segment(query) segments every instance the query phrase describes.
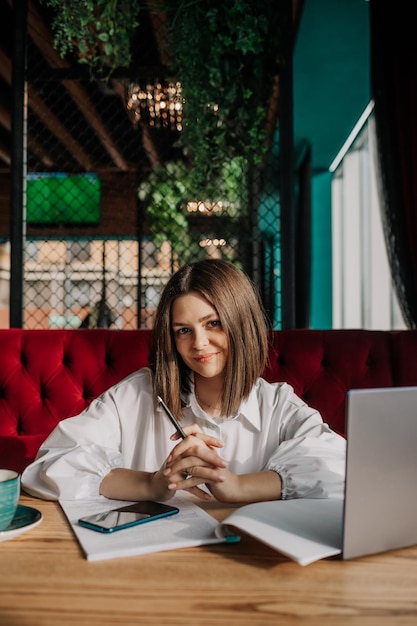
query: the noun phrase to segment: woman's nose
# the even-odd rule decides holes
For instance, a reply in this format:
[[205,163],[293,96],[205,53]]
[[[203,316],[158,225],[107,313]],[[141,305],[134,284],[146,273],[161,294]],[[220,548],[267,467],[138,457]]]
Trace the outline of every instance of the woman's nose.
[[201,349],[205,347],[208,343],[208,338],[206,332],[202,329],[195,332],[194,345],[195,349]]

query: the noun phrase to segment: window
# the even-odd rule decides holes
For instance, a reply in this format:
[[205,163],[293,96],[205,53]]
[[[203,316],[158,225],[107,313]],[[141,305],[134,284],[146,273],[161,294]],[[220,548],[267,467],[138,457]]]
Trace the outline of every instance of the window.
[[370,111],[343,158],[335,169],[332,184],[332,288],[333,298],[332,311],[334,328],[362,328],[384,330],[405,328],[392,282],[384,238],[378,200],[377,185],[374,163],[374,132],[371,106]]

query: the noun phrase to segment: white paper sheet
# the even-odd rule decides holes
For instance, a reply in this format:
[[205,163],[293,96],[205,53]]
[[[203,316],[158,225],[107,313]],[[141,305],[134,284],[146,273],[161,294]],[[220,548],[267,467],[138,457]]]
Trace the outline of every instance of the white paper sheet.
[[113,558],[137,555],[166,550],[225,542],[228,538],[214,534],[218,524],[216,520],[188,498],[178,495],[168,503],[181,509],[178,514],[122,530],[113,533],[105,534],[82,527],[77,523],[79,518],[131,503],[113,500],[85,501],[60,501],[60,505],[66,515],[87,559],[91,561],[95,561]]

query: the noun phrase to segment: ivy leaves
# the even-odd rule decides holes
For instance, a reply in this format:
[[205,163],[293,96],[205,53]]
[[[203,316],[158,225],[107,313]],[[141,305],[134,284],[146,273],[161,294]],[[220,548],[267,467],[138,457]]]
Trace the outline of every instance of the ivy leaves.
[[174,0],[168,4],[168,36],[173,55],[172,68],[183,88],[185,125],[181,141],[191,152],[196,173],[196,179],[201,181],[217,177],[225,158],[244,157],[250,162],[256,164],[261,162],[267,146],[266,115],[274,78],[278,74],[280,5],[276,0],[259,3],[252,0]]
[[188,200],[190,192],[187,183],[189,176],[189,170],[183,162],[172,162],[164,166],[154,168],[148,179],[141,184],[138,191],[138,197],[146,206],[147,221],[154,238],[155,245],[159,247],[163,241],[168,240],[176,250],[188,247],[187,235],[188,225],[186,215],[180,208]]
[[68,0],[42,0],[45,4],[53,10],[52,28],[54,33],[54,45],[63,58],[68,54],[75,54],[79,63],[89,66],[93,77],[107,78],[117,67],[128,67],[131,62],[131,40],[138,24],[137,18],[141,4],[134,0],[79,0],[75,2]]

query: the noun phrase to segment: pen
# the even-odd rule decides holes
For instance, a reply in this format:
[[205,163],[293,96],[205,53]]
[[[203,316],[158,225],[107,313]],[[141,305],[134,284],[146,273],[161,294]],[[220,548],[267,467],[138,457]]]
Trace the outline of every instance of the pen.
[[159,402],[164,410],[166,414],[182,439],[186,439],[186,434],[177,420],[165,403],[160,396],[156,396]]

